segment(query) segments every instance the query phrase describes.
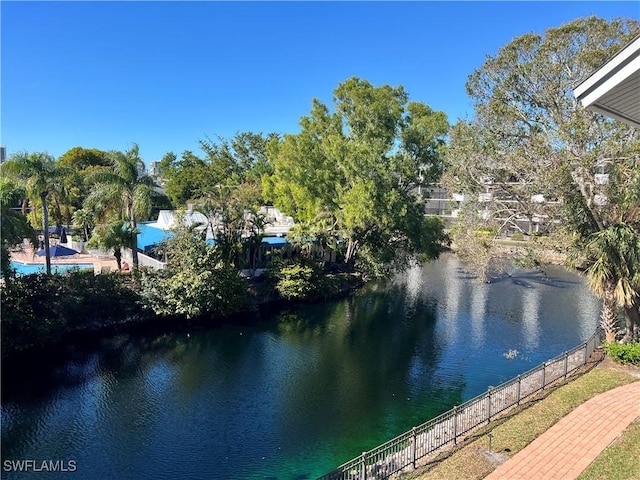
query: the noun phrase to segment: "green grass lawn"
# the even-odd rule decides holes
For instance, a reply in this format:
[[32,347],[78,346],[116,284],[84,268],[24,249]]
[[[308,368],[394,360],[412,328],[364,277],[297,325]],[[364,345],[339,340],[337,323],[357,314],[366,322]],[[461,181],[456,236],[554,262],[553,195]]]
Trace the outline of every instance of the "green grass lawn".
[[[570,381],[560,386],[552,388],[518,408],[475,433],[469,441],[453,451],[441,454],[436,460],[416,471],[406,474],[402,477],[423,480],[459,480],[482,479],[496,468],[495,455],[488,455],[488,431],[493,435],[491,451],[509,457],[513,456],[559,420],[581,404],[602,392],[633,382],[637,379],[626,371],[615,366],[610,361],[606,361],[596,367],[576,376]],[[637,421],[620,442],[616,442],[595,461],[592,468],[601,468],[585,479],[622,479],[639,478],[636,462],[638,457],[640,429]],[[611,468],[620,469],[622,476],[607,476]],[[633,465],[623,464],[627,458],[632,458]],[[632,476],[626,476],[625,472],[631,472]],[[601,462],[602,467],[596,466]]]

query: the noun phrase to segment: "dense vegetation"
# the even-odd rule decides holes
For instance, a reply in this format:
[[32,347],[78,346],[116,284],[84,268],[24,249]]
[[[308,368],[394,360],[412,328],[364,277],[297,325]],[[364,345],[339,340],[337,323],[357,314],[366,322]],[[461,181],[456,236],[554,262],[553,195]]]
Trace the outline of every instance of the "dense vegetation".
[[635,365],[640,367],[640,342],[637,342],[621,344],[616,342],[608,342],[604,344],[604,349],[609,357],[620,363]]
[[131,281],[130,277],[115,273],[94,276],[93,271],[74,271],[64,275],[33,274],[9,279],[2,289],[2,356],[6,357],[29,349],[45,347],[55,343],[64,342],[70,335],[80,331],[94,331],[123,324],[133,320],[140,315],[139,297],[129,285]]
[[[529,33],[513,40],[469,77],[467,89],[475,107],[475,117],[450,127],[445,114],[411,99],[402,86],[375,86],[355,76],[336,86],[331,106],[314,99],[309,114],[301,118],[298,134],[238,132],[232,139],[200,140],[202,154],[169,152],[159,161],[160,175],[154,179],[147,175],[136,144],[124,153],[74,147],[57,159],[43,153],[20,152],[1,165],[0,199],[2,208],[3,331],[12,334],[7,341],[28,344],[28,333],[41,329],[45,338],[98,321],[85,316],[94,311],[105,317],[135,313],[101,304],[71,319],[68,313],[85,307],[62,308],[61,292],[84,305],[92,305],[89,293],[98,288],[104,298],[162,316],[194,317],[227,315],[256,305],[255,296],[293,300],[326,298],[361,278],[382,275],[416,261],[435,257],[447,239],[440,219],[425,216],[423,185],[443,182],[450,191],[465,193],[461,214],[450,232],[469,268],[483,275],[492,257],[496,235],[509,228],[523,238],[532,238],[530,260],[534,264],[536,244],[574,253],[586,270],[592,290],[605,300],[602,319],[610,340],[619,338],[617,314],[624,311],[628,341],[638,335],[640,320],[640,134],[628,126],[583,109],[572,96],[572,87],[640,31],[639,22],[620,20],[608,22],[591,16],[537,35]],[[14,278],[8,266],[9,251],[29,237],[36,246],[36,230],[47,232],[50,224],[71,226],[90,245],[111,251],[120,263],[124,249],[132,251],[134,274],[129,285],[112,275],[93,282],[83,276],[77,286],[59,277]],[[173,238],[156,252],[168,260],[169,268],[155,273],[137,270],[137,223],[150,219],[161,208],[199,211],[206,219],[199,230],[180,223]],[[294,219],[296,225],[287,237],[292,247],[287,255],[261,255],[264,228],[268,221],[259,207],[272,204]],[[254,272],[259,265],[268,271],[262,282],[244,280],[237,274],[242,268]],[[47,269],[50,274],[49,235],[43,235]],[[539,228],[525,231],[517,220],[524,218]],[[609,181],[598,180],[603,171]]]
[[439,180],[442,168],[441,153],[448,127],[445,113],[434,111],[424,103],[408,102],[408,96],[402,87],[394,88],[389,86],[375,87],[368,82],[357,78],[352,78],[338,86],[334,93],[335,105],[333,110],[315,99],[311,113],[300,121],[302,129],[298,135],[286,135],[282,141],[269,143],[269,155],[272,159],[274,174],[263,177],[265,195],[296,219],[298,237],[310,236],[325,244],[337,248],[346,264],[360,264],[361,269],[374,270],[403,260],[405,255],[433,254],[433,247],[443,240],[440,225],[424,217],[424,200],[415,193],[421,181],[433,182]]

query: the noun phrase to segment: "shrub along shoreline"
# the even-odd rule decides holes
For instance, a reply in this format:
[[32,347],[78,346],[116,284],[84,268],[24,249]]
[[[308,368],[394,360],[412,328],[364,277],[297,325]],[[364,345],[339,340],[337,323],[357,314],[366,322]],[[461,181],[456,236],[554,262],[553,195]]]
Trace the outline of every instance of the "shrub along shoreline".
[[157,313],[144,295],[142,278],[144,274],[134,272],[130,275],[124,275],[119,272],[97,275],[92,272],[76,271],[61,275],[34,274],[7,279],[1,293],[2,360],[11,360],[63,347],[69,343],[141,329],[157,329],[169,331],[195,325],[204,326],[252,318],[272,309],[303,302],[314,302],[347,296],[364,284],[362,277],[354,273],[325,274],[308,278],[287,277],[284,285],[289,288],[283,291],[282,282],[272,278],[244,281],[246,286],[232,308],[195,315]]

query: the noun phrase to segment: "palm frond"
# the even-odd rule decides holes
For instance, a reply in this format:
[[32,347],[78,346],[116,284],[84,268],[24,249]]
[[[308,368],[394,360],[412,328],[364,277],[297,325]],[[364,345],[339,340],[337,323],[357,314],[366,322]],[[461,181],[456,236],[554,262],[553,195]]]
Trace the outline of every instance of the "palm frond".
[[608,293],[612,292],[618,307],[630,307],[640,291],[640,238],[631,226],[624,223],[617,223],[593,235],[586,247],[587,257],[591,264],[587,271],[588,284],[594,293],[602,298]]

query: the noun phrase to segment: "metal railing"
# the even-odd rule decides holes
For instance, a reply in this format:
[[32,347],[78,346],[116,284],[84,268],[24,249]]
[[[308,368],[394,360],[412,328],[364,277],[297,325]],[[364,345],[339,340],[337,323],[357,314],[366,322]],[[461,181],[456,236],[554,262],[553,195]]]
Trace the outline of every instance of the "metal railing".
[[490,422],[492,418],[509,408],[520,404],[522,400],[542,390],[551,384],[561,379],[565,379],[586,363],[595,350],[601,345],[605,333],[599,328],[586,342],[494,388],[434,418],[343,464],[332,471],[322,476],[317,480],[359,480],[384,479],[410,466],[415,469],[417,461],[448,445],[457,444],[458,440],[471,430]]

